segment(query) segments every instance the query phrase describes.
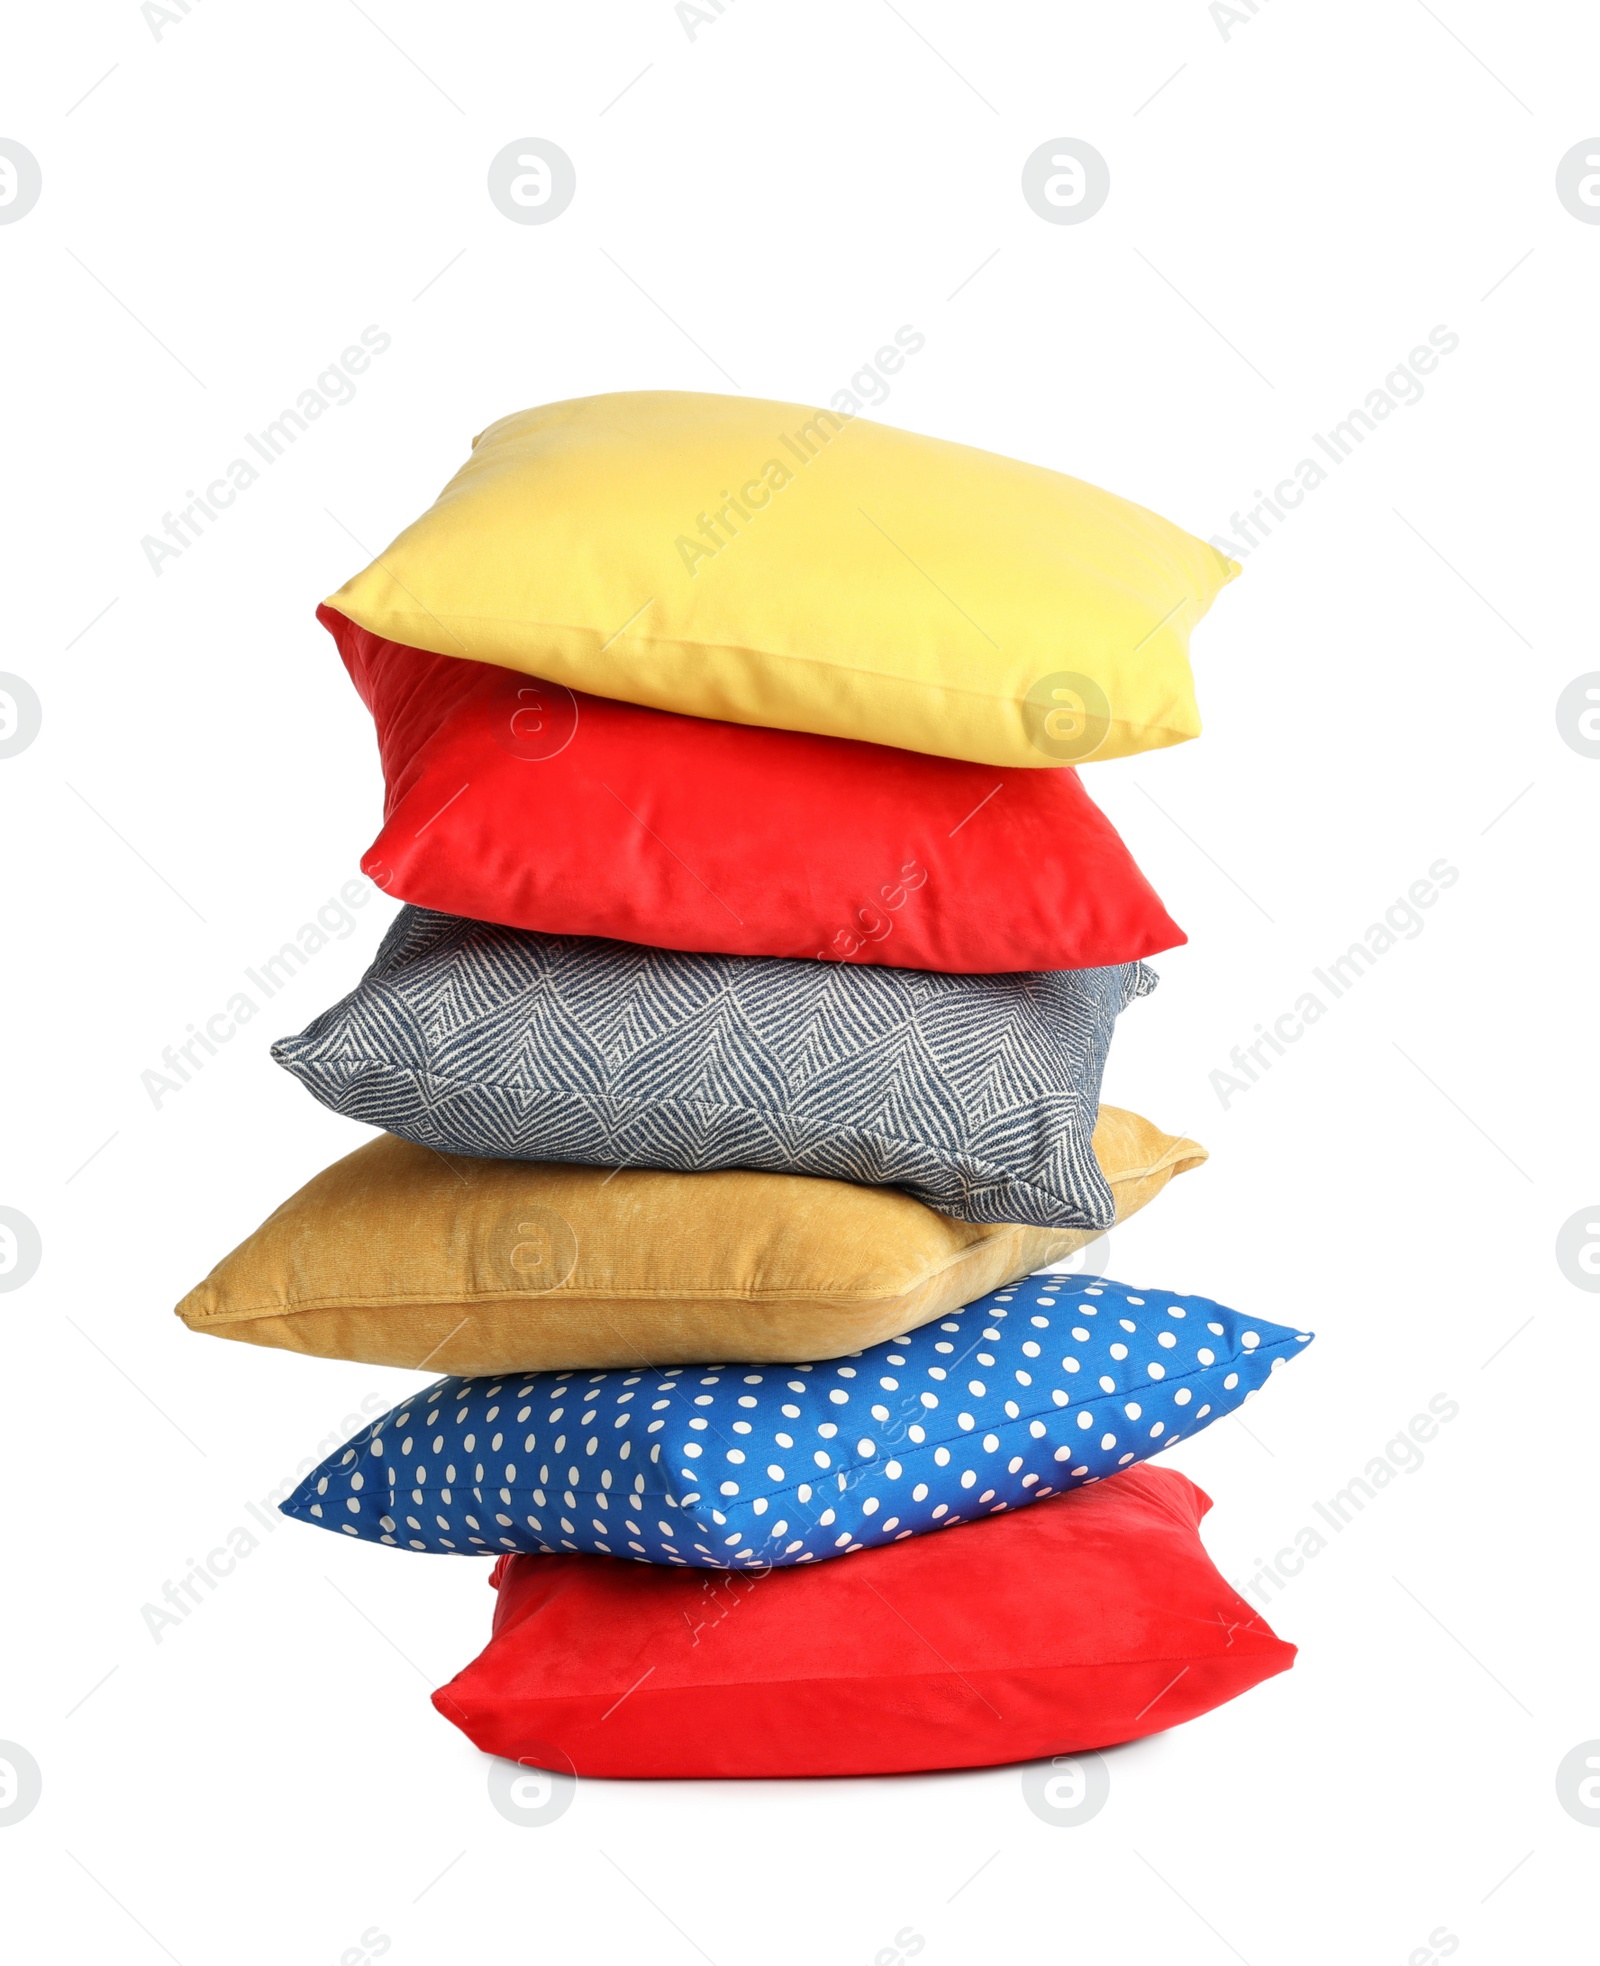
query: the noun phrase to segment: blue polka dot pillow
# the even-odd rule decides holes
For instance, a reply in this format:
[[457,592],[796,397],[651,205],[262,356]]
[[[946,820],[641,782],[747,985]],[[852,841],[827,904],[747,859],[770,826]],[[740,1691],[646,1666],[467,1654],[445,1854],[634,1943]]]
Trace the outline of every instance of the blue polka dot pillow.
[[942,1321],[844,1358],[813,1364],[445,1378],[383,1415],[335,1452],[281,1505],[286,1514],[350,1535],[427,1553],[591,1552],[668,1565],[756,1568],[820,1560],[996,1513],[1117,1473],[1236,1409],[1311,1335],[1245,1318],[1208,1300],[1040,1273],[976,1301]]

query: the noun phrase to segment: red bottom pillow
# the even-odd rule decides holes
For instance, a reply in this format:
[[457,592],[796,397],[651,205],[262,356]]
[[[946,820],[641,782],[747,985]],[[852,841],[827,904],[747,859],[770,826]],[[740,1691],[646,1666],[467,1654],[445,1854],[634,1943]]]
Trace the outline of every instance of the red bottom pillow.
[[1290,1666],[1295,1654],[1216,1572],[1197,1535],[1210,1499],[1176,1471],[1146,1465],[1024,1509],[819,1565],[752,1574],[668,1568],[590,1555],[502,1557],[491,1578],[500,1590],[492,1639],[482,1655],[433,1697],[435,1706],[487,1753],[580,1775],[611,1777],[783,1777],[889,1773],[1024,1761],[1128,1741],[1201,1714]]

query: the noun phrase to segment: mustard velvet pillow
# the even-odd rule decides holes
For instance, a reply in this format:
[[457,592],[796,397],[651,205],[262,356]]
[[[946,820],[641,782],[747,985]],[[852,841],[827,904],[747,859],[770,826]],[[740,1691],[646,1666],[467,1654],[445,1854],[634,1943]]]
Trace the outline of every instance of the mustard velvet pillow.
[[822,408],[711,395],[648,391],[578,399],[517,413],[491,426],[433,506],[327,604],[372,632],[406,645],[507,667],[599,695],[725,721],[838,736],[999,766],[1038,767],[1117,757],[1177,743],[1200,732],[1188,659],[1189,633],[1238,565],[1142,507],[1054,471]]
[[[798,1362],[841,1356],[928,1321],[1093,1241],[1096,1232],[957,1222],[897,1190],[804,1176],[741,1171],[683,1173],[450,1157],[385,1133],[324,1171],[287,1201],[176,1308],[192,1330],[316,1355],[460,1375],[710,1361]],[[1192,1140],[1167,1136],[1135,1114],[1103,1106],[1093,1142],[1123,1221],[1207,1154]]]

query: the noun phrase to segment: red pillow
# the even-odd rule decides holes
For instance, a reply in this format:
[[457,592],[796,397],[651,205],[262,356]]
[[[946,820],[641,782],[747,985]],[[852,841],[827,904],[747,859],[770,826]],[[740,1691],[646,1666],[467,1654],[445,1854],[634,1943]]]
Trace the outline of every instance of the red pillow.
[[781,1777],[887,1773],[1022,1761],[1124,1742],[1192,1718],[1290,1666],[1295,1654],[1214,1570],[1196,1531],[1210,1500],[1180,1473],[1146,1465],[1016,1511],[819,1565],[751,1574],[670,1568],[590,1555],[502,1557],[491,1578],[499,1590],[492,1640],[479,1657],[432,1699],[486,1753],[583,1775],[614,1777]]
[[1117,965],[1185,941],[1073,769],[1006,770],[845,740],[694,718],[578,693],[512,671],[396,645],[325,608],[319,611],[376,723],[387,790],[384,828],[361,864],[376,883],[401,900],[444,912],[536,931],[594,936],[697,952],[845,960],[957,973]]

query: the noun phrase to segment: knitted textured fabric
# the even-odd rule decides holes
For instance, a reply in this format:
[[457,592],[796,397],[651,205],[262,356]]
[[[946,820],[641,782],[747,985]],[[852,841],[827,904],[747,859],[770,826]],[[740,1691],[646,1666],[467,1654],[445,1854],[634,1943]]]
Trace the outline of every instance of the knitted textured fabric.
[[395,920],[361,984],[272,1054],[328,1107],[421,1144],[466,1155],[686,1170],[738,1167],[901,1187],[931,1207],[962,1220],[1103,1229],[1114,1220],[1115,1200],[1091,1148],[1102,1073],[1117,1014],[1157,981],[1145,965],[996,975],[955,975],[794,960],[694,955],[596,939],[542,936],[407,907]]

